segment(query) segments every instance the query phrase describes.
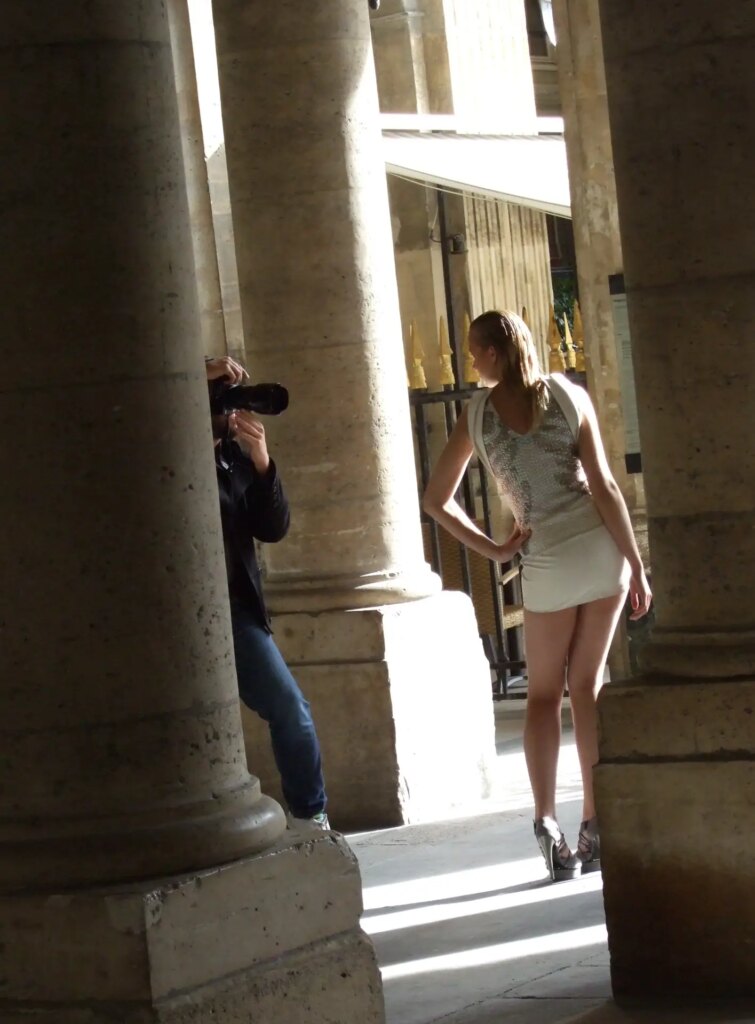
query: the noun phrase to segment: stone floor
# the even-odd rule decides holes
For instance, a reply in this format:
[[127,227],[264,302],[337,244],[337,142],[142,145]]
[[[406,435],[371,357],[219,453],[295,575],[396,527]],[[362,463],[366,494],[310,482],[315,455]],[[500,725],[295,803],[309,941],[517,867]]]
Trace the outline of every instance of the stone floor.
[[[554,885],[548,881],[532,835],[530,795],[521,743],[522,715],[509,706],[497,714],[498,777],[494,798],[462,818],[347,837],[361,864],[365,908],[363,927],[373,938],[382,968],[388,1024],[575,1024],[714,1024],[755,1023],[755,1011],[621,1011],[612,1004],[600,874]],[[581,811],[579,770],[571,727],[566,725],[559,769],[558,792],[559,818],[569,840],[575,842]]]

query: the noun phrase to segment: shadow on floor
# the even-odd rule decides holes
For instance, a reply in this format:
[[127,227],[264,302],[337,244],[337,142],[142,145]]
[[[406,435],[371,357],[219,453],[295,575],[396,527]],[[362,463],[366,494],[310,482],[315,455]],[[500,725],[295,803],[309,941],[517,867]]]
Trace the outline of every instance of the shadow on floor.
[[[562,1024],[580,1012],[602,1006],[610,994],[600,874],[554,885],[548,879],[532,835],[530,792],[521,744],[522,717],[514,715],[497,717],[498,776],[495,795],[480,815],[348,837],[362,869],[365,907],[363,926],[375,943],[383,975],[388,1024],[493,1024]],[[581,815],[581,783],[571,727],[565,727],[557,792],[562,826],[574,838]]]

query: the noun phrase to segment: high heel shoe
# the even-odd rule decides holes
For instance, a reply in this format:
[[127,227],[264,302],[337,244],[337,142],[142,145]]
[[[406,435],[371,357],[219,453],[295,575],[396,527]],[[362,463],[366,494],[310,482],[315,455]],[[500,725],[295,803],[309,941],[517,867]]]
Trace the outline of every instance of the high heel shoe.
[[592,818],[581,823],[577,851],[577,856],[581,864],[583,873],[601,870],[601,853],[597,817],[593,816]]
[[534,821],[534,830],[536,839],[543,855],[552,881],[558,881],[572,879],[580,875],[582,866],[576,855],[572,853],[567,844],[563,833],[554,819],[549,817],[543,817]]

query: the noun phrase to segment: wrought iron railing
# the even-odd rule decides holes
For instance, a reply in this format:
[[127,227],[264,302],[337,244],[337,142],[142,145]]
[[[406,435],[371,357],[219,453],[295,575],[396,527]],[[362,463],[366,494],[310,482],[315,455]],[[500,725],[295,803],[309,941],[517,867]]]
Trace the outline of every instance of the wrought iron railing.
[[[426,556],[432,567],[440,576],[446,589],[460,589],[470,597],[474,605],[484,651],[490,665],[494,700],[516,695],[517,687],[512,687],[512,680],[520,681],[525,666],[522,635],[523,615],[518,565],[511,563],[499,565],[469,550],[444,531],[432,518],[422,513],[422,525]],[[411,390],[410,397],[417,450],[420,488],[424,491],[431,472],[431,444],[436,453],[450,434],[465,403],[475,390],[447,388],[441,391]],[[474,456],[460,484],[456,497],[469,516],[489,535],[494,531],[487,477],[483,467]],[[436,441],[436,430],[442,430],[444,435]],[[433,416],[433,408],[440,413]]]

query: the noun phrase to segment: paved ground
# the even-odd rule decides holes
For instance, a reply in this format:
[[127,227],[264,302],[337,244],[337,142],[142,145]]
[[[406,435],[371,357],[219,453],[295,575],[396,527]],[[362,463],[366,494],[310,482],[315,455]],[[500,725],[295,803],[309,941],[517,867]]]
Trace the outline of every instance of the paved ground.
[[[375,942],[383,974],[388,1024],[563,1024],[584,1019],[584,1024],[726,1024],[737,1021],[755,1024],[755,1015],[726,1015],[718,1011],[675,1014],[620,1011],[610,1003],[610,987],[600,874],[569,882],[550,884],[532,834],[530,794],[521,746],[521,716],[508,714],[498,718],[498,777],[495,797],[466,818],[348,836],[362,868],[365,908],[363,926]],[[571,729],[566,727],[559,770],[558,800],[560,821],[570,842],[575,843],[581,813],[579,769]]]

